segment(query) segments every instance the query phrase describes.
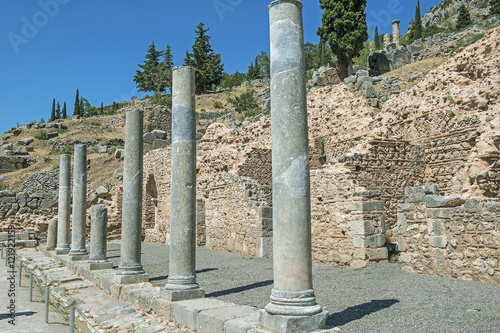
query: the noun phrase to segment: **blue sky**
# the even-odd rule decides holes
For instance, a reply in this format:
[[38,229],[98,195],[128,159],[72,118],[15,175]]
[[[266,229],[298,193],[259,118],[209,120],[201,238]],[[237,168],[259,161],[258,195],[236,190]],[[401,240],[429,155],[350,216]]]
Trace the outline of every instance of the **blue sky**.
[[[133,96],[143,97],[143,93],[137,92],[133,79],[138,64],[143,62],[147,48],[153,39],[158,48],[165,49],[167,42],[172,46],[175,64],[181,66],[186,50],[190,50],[195,38],[194,31],[197,24],[202,21],[210,28],[211,43],[215,51],[221,53],[226,72],[246,72],[249,64],[261,50],[269,51],[268,5],[272,0],[192,0],[176,1],[146,0],[140,1],[116,0],[0,0],[0,134],[18,123],[23,124],[49,118],[53,97],[62,104],[66,100],[68,107],[68,115],[72,115],[76,89],[95,106],[128,100]],[[380,33],[391,33],[393,19],[401,19],[401,32],[406,31],[409,22],[414,16],[417,0],[368,0],[367,21],[371,29],[371,40],[376,24]],[[304,0],[304,20],[305,40],[317,43],[316,29],[321,23],[322,11],[317,0]],[[421,0],[422,14],[440,2],[439,0]]]

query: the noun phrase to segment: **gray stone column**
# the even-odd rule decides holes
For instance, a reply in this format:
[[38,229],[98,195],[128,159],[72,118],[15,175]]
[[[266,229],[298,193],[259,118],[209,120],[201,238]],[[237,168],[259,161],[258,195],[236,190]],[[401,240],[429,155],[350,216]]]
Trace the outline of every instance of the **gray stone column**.
[[86,250],[85,240],[86,236],[86,206],[87,184],[87,162],[86,145],[82,144],[76,144],[74,150],[74,161],[73,184],[73,198],[72,221],[72,239],[71,248],[69,255],[72,260],[84,260],[88,259],[88,254]]
[[52,219],[48,221],[50,222],[49,223],[47,235],[47,245],[46,249],[49,250],[55,250],[57,243],[57,219]]
[[123,183],[122,214],[121,247],[121,258],[118,270],[118,275],[139,275],[145,273],[141,264],[142,219],[142,203],[143,159],[143,111],[135,109],[128,111],[126,115],[124,168]]
[[399,20],[395,20],[392,22],[393,26],[393,41],[396,45],[396,47],[399,47],[400,45],[400,30],[399,26],[400,22]]
[[113,269],[113,264],[107,260],[107,207],[103,204],[91,206],[91,226],[90,249],[90,254],[88,262],[90,270],[103,269]]
[[71,186],[71,155],[64,154],[60,156],[59,194],[58,201],[58,212],[57,241],[56,254],[67,254],[70,249],[70,214],[71,192],[70,194]]
[[262,325],[280,332],[298,332],[313,330],[323,325],[327,314],[316,301],[312,283],[311,218],[309,159],[305,65],[302,14],[302,2],[295,0],[281,0],[272,2],[269,6],[270,18],[271,63],[271,103],[273,198],[273,259],[274,285],[271,293],[270,302],[261,313],[260,321]]
[[388,45],[392,43],[392,38],[391,40],[392,35],[390,34],[385,34],[384,37],[384,45],[386,52],[388,49]]
[[172,148],[171,181],[170,227],[169,266],[169,278],[161,295],[173,301],[184,299],[204,297],[204,292],[196,282],[195,262],[196,242],[196,125],[195,102],[195,68],[182,66],[173,69],[172,108]]

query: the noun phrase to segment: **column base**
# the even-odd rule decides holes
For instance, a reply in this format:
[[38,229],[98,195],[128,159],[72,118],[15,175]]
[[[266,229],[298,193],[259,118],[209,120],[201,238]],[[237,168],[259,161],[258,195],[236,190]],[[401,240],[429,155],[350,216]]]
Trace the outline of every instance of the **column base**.
[[270,314],[265,310],[259,310],[259,322],[263,329],[268,329],[273,332],[282,333],[324,332],[338,332],[338,329],[325,329],[325,323],[329,312],[323,310],[319,313],[309,316],[296,316],[276,315]]
[[54,251],[57,249],[54,247],[52,248],[51,246],[50,248],[48,247],[45,249],[48,251]]
[[164,287],[160,289],[160,297],[164,298],[172,302],[186,300],[191,299],[204,298],[205,296],[205,290],[200,288],[192,289],[176,290],[166,289],[166,287]]
[[90,259],[88,254],[73,254],[69,253],[69,261],[81,261]]
[[115,275],[114,280],[120,284],[126,284],[139,283],[148,282],[149,280],[149,275],[144,273],[143,274],[123,275]]
[[70,250],[69,248],[60,248],[58,247],[54,250],[56,251],[56,255],[65,255],[69,254]]
[[316,303],[316,299],[313,289],[295,291],[293,290],[282,290],[273,288],[270,297],[270,302],[266,305],[265,309],[269,314],[273,315],[296,316],[312,316],[322,312],[322,307]]
[[104,262],[92,262],[88,261],[86,265],[89,270],[98,270],[113,269],[113,263],[108,261]]
[[138,264],[136,265],[132,265],[128,266],[120,265],[118,268],[117,274],[119,275],[128,276],[138,275],[145,274],[145,272],[143,269],[142,265]]

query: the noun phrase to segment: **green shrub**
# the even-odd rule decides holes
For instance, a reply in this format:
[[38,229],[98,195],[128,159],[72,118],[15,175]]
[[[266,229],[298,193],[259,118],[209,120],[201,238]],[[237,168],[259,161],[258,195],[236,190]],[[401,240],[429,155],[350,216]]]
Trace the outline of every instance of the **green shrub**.
[[213,106],[215,109],[219,109],[223,108],[223,103],[220,101],[215,101],[213,102]]
[[154,94],[156,95],[152,97],[151,100],[153,104],[166,106],[169,108],[173,107],[172,106],[172,99],[171,95],[167,94]]
[[52,161],[52,159],[48,156],[44,156],[46,157],[43,157],[44,162],[46,162],[47,163]]
[[58,134],[64,134],[70,131],[67,129],[58,129],[56,130]]
[[74,149],[75,148],[71,145],[66,145],[62,151],[61,150],[61,154],[72,154]]
[[262,113],[261,107],[260,109],[255,98],[253,95],[254,91],[253,89],[243,93],[239,96],[235,96],[234,98],[228,98],[228,102],[232,104],[237,112],[243,112],[245,118],[254,117]]
[[2,191],[8,189],[9,189],[9,185],[5,185],[3,182],[3,180],[0,180],[0,191]]
[[40,140],[47,140],[49,139],[48,136],[47,132],[44,130],[39,131],[36,135],[35,133],[34,137],[37,139]]

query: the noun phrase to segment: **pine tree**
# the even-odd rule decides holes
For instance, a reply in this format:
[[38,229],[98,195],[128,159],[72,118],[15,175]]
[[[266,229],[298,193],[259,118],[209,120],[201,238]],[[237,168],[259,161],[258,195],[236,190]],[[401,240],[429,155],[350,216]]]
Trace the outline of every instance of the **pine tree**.
[[59,102],[57,102],[56,115],[56,119],[61,119],[61,110]]
[[270,59],[266,51],[261,51],[261,53],[257,56],[255,61],[259,63],[260,71],[260,78],[270,78]]
[[79,93],[79,89],[77,89],[75,99],[74,107],[73,116],[78,115],[80,115],[80,102]]
[[49,119],[49,122],[51,122],[55,120],[56,119],[56,115],[55,111],[56,113],[55,104],[55,98],[53,99],[52,108],[51,115]]
[[161,63],[160,66],[160,85],[162,91],[163,89],[168,88],[171,93],[172,85],[172,70],[174,66],[173,60],[172,49],[171,47],[168,43],[166,49],[163,53],[164,59]]
[[138,90],[146,92],[151,91],[155,92],[155,94],[159,93],[162,89],[161,84],[160,72],[161,58],[163,55],[163,51],[157,50],[155,45],[154,39],[148,48],[147,53],[145,57],[146,59],[142,65],[137,65],[143,70],[136,70],[136,74],[134,77],[134,82],[136,83]]
[[100,108],[100,115],[104,115],[104,108],[103,103],[102,101]]
[[254,67],[254,62],[252,61],[250,65],[251,66],[248,66],[247,78],[250,80],[252,80],[256,79],[258,75],[256,69],[255,65]]
[[66,119],[67,117],[67,113],[66,102],[63,103],[62,114],[62,119]]
[[224,72],[220,54],[215,53],[210,44],[211,37],[206,34],[210,28],[204,29],[204,23],[202,22],[196,26],[195,34],[197,35],[194,45],[192,47],[192,53],[186,52],[186,56],[184,60],[184,65],[190,66],[196,69],[196,93],[205,93],[208,89],[218,85],[222,82]]
[[456,28],[460,30],[461,29],[465,28],[472,24],[470,14],[468,10],[465,5],[466,4],[462,4],[459,8],[459,14],[457,18]]
[[380,50],[382,49],[382,45],[381,45],[379,33],[378,29],[378,25],[377,27],[376,25],[375,30],[374,40],[375,44],[375,50]]
[[490,11],[490,15],[500,15],[500,0],[490,0],[490,4],[491,6]]
[[352,59],[359,56],[365,42],[368,38],[365,9],[366,7],[366,0],[320,0],[320,8],[324,10],[322,17],[322,26],[318,28],[317,33],[323,42],[328,42],[331,49],[338,59],[338,66],[339,74],[342,79],[352,74],[352,67],[353,63]]

